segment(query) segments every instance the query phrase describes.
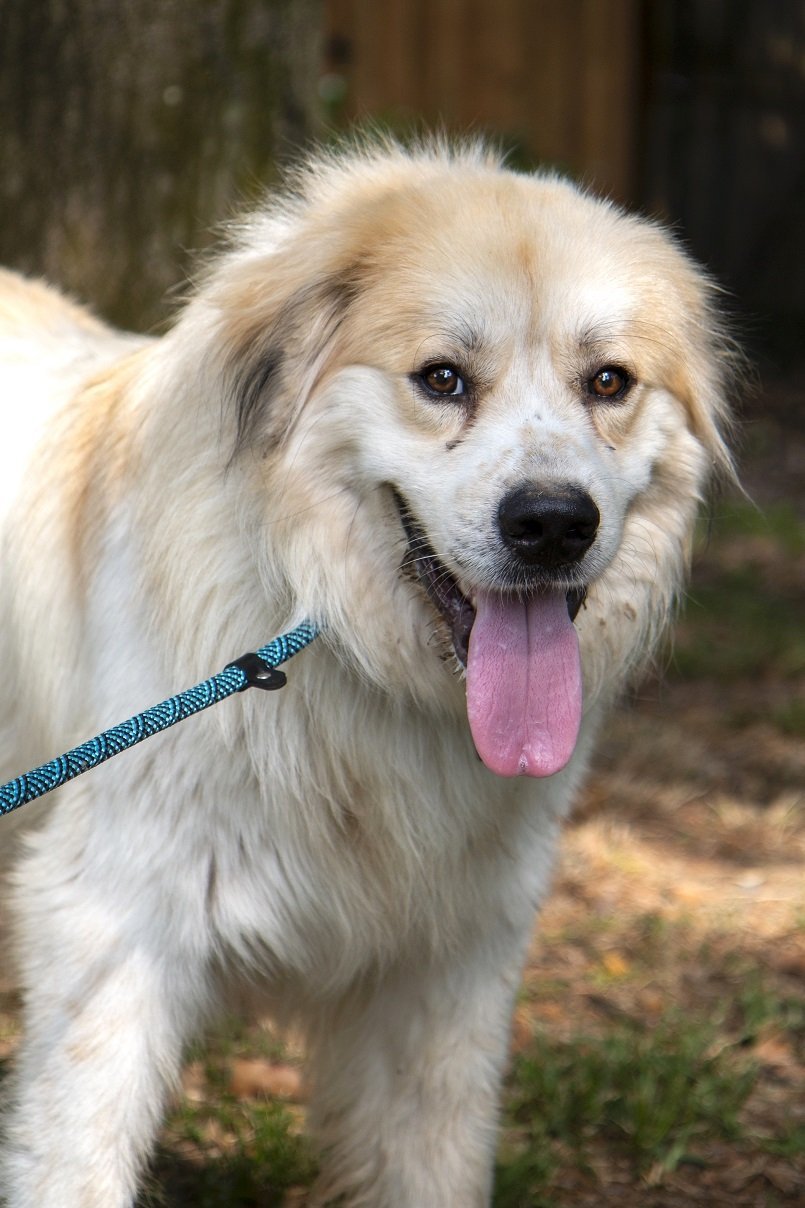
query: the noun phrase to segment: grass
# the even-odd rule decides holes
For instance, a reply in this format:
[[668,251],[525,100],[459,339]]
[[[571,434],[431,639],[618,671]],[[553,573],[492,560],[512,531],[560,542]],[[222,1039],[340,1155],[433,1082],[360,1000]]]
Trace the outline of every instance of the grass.
[[599,1037],[579,1035],[563,1041],[541,1033],[515,1064],[508,1093],[507,1127],[498,1168],[495,1208],[526,1208],[541,1202],[561,1161],[571,1161],[583,1169],[591,1168],[590,1151],[604,1145],[628,1159],[637,1177],[673,1171],[681,1162],[693,1159],[693,1144],[714,1136],[735,1141],[741,1134],[739,1114],[754,1085],[756,1073],[750,1061],[719,1045],[713,1027],[671,1014],[650,1030],[624,1024]]
[[782,995],[770,989],[756,969],[741,964],[738,971],[744,983],[737,996],[735,1005],[742,1030],[740,1038],[742,1044],[755,1043],[769,1030],[787,1033],[801,1058],[805,1061],[805,1000],[801,995],[787,994]]
[[[181,1110],[169,1122],[168,1131],[194,1152],[192,1160],[182,1161],[174,1144],[160,1150],[144,1191],[138,1200],[138,1208],[161,1208],[180,1204],[202,1208],[280,1208],[291,1189],[309,1186],[316,1167],[309,1146],[297,1133],[294,1119],[286,1108],[276,1103],[242,1105],[219,1102],[202,1112]],[[208,1140],[209,1124],[214,1119],[216,1131],[227,1133],[227,1150],[223,1152]]]
[[723,574],[718,582],[699,585],[688,601],[674,647],[673,672],[686,680],[708,676],[721,681],[760,674],[765,678],[774,675],[787,679],[805,673],[805,636],[801,601],[765,590],[751,565]]
[[267,1094],[247,1093],[237,1087],[232,1074],[243,1057],[269,1066],[287,1061],[285,1049],[269,1029],[247,1026],[234,1017],[221,1024],[207,1043],[195,1045],[187,1055],[185,1092],[169,1115],[163,1130],[162,1143],[137,1208],[170,1208],[174,1205],[191,1205],[195,1208],[279,1208],[294,1189],[309,1186],[315,1175],[315,1161],[311,1147],[303,1132],[303,1113],[299,1107]]
[[203,1208],[279,1208],[293,1189],[309,1187],[315,1174],[315,1160],[310,1145],[301,1132],[299,1110],[270,1098],[239,1098],[210,1083],[203,1102],[181,1102],[169,1116],[163,1134],[163,1141],[144,1192],[138,1201],[138,1208],[161,1208],[180,1204]]
[[[602,1189],[606,1170],[619,1161],[633,1187],[659,1186],[683,1166],[705,1169],[710,1164],[709,1145],[724,1142],[734,1154],[754,1152],[775,1155],[802,1169],[805,1164],[805,1123],[781,1115],[771,1127],[760,1110],[746,1110],[762,1091],[763,1075],[760,1047],[770,1035],[785,1043],[805,1061],[805,1005],[800,995],[782,994],[753,968],[729,956],[721,961],[705,948],[699,954],[700,961],[710,958],[712,972],[719,981],[744,982],[737,994],[710,1004],[705,1014],[672,1008],[653,1023],[631,1019],[611,1025],[604,1031],[557,1037],[551,1029],[540,1028],[514,1062],[507,1090],[503,1137],[497,1168],[494,1208],[545,1208],[557,1204],[557,1180],[572,1171]],[[661,930],[666,939],[671,928],[666,922]],[[639,960],[634,971],[643,981]],[[680,941],[686,945],[687,926]]]
[[[805,572],[805,527],[791,506],[779,504],[763,512],[749,505],[735,502],[721,512],[707,528],[702,527],[698,542],[701,565],[698,581],[691,590],[676,633],[671,672],[682,679],[710,678],[721,682],[758,675],[790,680],[805,673],[805,634],[802,583]],[[790,722],[796,718],[799,704],[793,706]]]
[[702,520],[699,527],[698,542],[699,548],[706,548],[712,538],[726,543],[736,539],[758,539],[772,543],[784,557],[791,558],[805,554],[805,527],[799,517],[797,509],[792,503],[774,503],[761,508],[748,501],[740,499],[733,499],[718,507],[711,516]]
[[734,539],[752,538],[770,542],[785,558],[794,558],[805,554],[805,528],[794,505],[788,502],[771,504],[761,509],[748,501],[731,500],[727,505],[719,508],[712,521],[703,522],[700,531],[700,545],[706,542],[708,530],[712,530],[720,541],[728,542]]

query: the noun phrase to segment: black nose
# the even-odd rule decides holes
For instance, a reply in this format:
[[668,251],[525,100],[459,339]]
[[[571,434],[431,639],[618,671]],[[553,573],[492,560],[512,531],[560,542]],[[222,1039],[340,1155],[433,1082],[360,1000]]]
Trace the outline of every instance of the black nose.
[[600,519],[599,509],[588,493],[574,486],[556,487],[543,491],[532,485],[522,485],[509,492],[500,503],[498,514],[499,531],[506,546],[516,554],[520,561],[529,565],[556,568],[574,563],[580,559],[594,542]]

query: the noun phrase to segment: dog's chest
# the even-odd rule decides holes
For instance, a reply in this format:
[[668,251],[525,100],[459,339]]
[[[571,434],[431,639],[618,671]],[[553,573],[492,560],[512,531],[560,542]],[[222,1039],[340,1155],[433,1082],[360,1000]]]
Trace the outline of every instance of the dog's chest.
[[310,783],[308,797],[292,800],[275,795],[267,817],[250,838],[217,845],[214,882],[206,895],[210,921],[226,949],[262,978],[338,988],[382,965],[413,957],[438,960],[510,915],[528,915],[544,890],[548,854],[554,845],[555,813],[549,808],[533,813],[533,786],[496,781],[479,797],[477,770],[471,764],[467,777],[454,768],[451,791],[445,791],[444,777],[422,766],[417,790],[387,771],[381,795],[377,777],[342,776],[323,794],[321,781]]

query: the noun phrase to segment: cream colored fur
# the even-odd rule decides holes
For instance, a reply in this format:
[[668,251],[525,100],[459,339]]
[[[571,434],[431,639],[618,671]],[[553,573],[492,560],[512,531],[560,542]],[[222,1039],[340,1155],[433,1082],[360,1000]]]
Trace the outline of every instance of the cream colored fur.
[[[549,176],[514,175],[481,148],[364,149],[312,161],[285,196],[246,220],[163,339],[145,340],[113,333],[53,290],[0,275],[0,575],[0,779],[6,779],[205,676],[308,615],[324,625],[324,635],[291,663],[285,691],[242,694],[0,821],[0,849],[15,854],[11,894],[26,1033],[14,1076],[1,1182],[10,1208],[120,1208],[130,1204],[189,1038],[247,990],[255,1006],[309,1037],[313,1127],[324,1153],[316,1203],[341,1194],[353,1208],[479,1208],[489,1202],[500,1081],[514,996],[536,909],[547,890],[559,825],[583,776],[599,719],[665,627],[684,570],[693,518],[711,467],[727,460],[722,441],[724,347],[712,318],[708,282],[664,232]],[[502,491],[522,480],[542,484],[573,479],[594,495],[602,517],[598,537],[581,566],[589,597],[578,618],[587,705],[577,750],[567,769],[545,780],[495,778],[476,758],[467,724],[464,683],[445,628],[417,580],[401,570],[407,547],[391,486],[413,503],[434,548],[465,586],[495,583],[493,516]],[[423,398],[410,379],[423,364],[461,357],[479,384],[473,409]],[[637,383],[622,403],[591,402],[582,385],[598,364],[627,364]]]

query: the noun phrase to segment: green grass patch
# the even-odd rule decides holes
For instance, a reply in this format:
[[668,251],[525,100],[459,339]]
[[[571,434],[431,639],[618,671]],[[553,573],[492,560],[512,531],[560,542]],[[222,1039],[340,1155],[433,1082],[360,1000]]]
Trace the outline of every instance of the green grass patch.
[[[729,680],[757,675],[777,675],[786,680],[805,672],[805,627],[803,623],[803,593],[795,584],[795,577],[784,572],[805,553],[805,527],[791,506],[777,505],[763,512],[747,504],[733,504],[709,525],[702,522],[699,544],[702,555],[699,574],[695,576],[679,624],[671,662],[672,671],[684,679],[712,677]],[[796,706],[781,719],[783,725],[799,727],[801,718]],[[780,575],[775,573],[776,564],[782,568]],[[731,551],[731,556],[724,559],[724,551]]]
[[299,1134],[294,1114],[280,1102],[268,1100],[237,1101],[225,1095],[202,1105],[183,1104],[167,1121],[167,1140],[160,1148],[149,1183],[138,1201],[138,1208],[160,1208],[181,1204],[201,1208],[279,1208],[289,1188],[309,1186],[315,1175],[315,1162],[308,1140]]
[[792,505],[785,503],[773,504],[762,510],[748,502],[734,501],[721,508],[711,517],[704,518],[700,521],[697,538],[697,546],[706,553],[707,549],[712,543],[745,538],[760,538],[774,545],[782,556],[795,557],[805,554],[805,526]]
[[757,1143],[763,1151],[785,1159],[792,1162],[798,1161],[805,1158],[805,1125],[793,1123],[773,1137],[757,1139]]
[[279,1208],[290,1188],[308,1187],[315,1177],[316,1165],[311,1144],[301,1131],[299,1111],[279,1100],[261,1097],[236,1098],[229,1090],[232,1060],[245,1056],[278,1061],[287,1059],[283,1044],[265,1028],[245,1025],[234,1017],[222,1023],[209,1038],[192,1046],[185,1059],[203,1069],[204,1099],[198,1103],[184,1098],[168,1116],[163,1131],[163,1139],[136,1208],[270,1208]]
[[772,1030],[786,1035],[793,1049],[805,1060],[805,999],[800,995],[783,995],[768,986],[756,969],[749,967],[744,974],[745,981],[734,1002],[734,1009],[737,1014],[737,1024],[725,1023],[732,1033],[738,1032],[739,1043],[750,1044],[759,1039],[762,1033]]
[[714,1030],[673,1015],[648,1032],[625,1024],[598,1038],[580,1036],[565,1042],[538,1035],[531,1049],[518,1059],[513,1070],[507,1095],[507,1126],[499,1161],[494,1208],[536,1208],[545,1202],[551,1175],[568,1154],[579,1167],[586,1167],[591,1143],[604,1144],[632,1162],[637,1177],[658,1168],[670,1171],[690,1157],[696,1142],[716,1137],[734,1139],[740,1135],[739,1113],[755,1083],[755,1068],[730,1047],[716,1046]]
[[797,736],[805,734],[805,697],[796,697],[774,708],[771,712],[772,723],[783,733],[792,736]]
[[[777,676],[787,680],[805,673],[805,626],[803,622],[803,593],[790,566],[805,554],[805,527],[790,506],[778,505],[762,512],[748,504],[733,503],[710,523],[703,522],[699,536],[700,564],[678,625],[671,661],[672,672],[684,679],[711,677],[726,680],[758,676]],[[782,719],[784,725],[796,725],[800,716],[793,713]]]
[[751,566],[723,573],[715,582],[694,585],[679,623],[671,663],[672,672],[685,679],[710,677],[725,680],[755,676],[791,678],[805,672],[805,630],[801,600],[770,592],[763,587]]

